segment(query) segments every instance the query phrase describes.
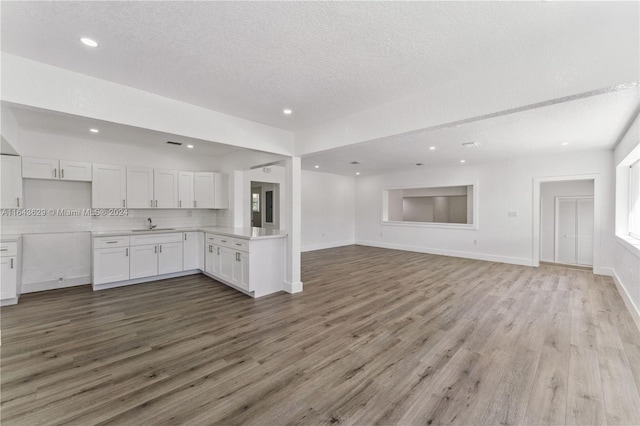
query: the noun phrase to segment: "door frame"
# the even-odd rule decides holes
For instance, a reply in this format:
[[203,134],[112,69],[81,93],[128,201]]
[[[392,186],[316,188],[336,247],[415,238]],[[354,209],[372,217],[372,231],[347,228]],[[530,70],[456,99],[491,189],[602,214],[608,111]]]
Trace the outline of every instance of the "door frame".
[[[556,196],[554,202],[555,205],[554,210],[554,259],[555,263],[559,263],[566,264],[566,263],[558,261],[558,249],[559,241],[558,222],[559,208],[558,208],[560,200],[571,200],[588,199],[592,200],[595,198],[592,196]],[[576,243],[578,238],[577,231],[577,201],[576,204]],[[569,265],[585,266],[589,265],[581,265],[576,263]],[[595,201],[593,207],[595,215]],[[577,248],[576,250],[576,257],[577,255]],[[577,257],[576,260],[577,263]]]
[[532,266],[536,267],[540,267],[540,232],[541,210],[541,193],[541,183],[577,180],[593,180],[594,184],[594,192],[593,196],[594,202],[594,228],[593,251],[593,274],[606,275],[600,263],[600,256],[601,234],[600,219],[602,208],[602,197],[601,178],[600,174],[582,174],[580,175],[554,176],[548,177],[533,177],[533,233],[532,244],[533,248],[532,257]]

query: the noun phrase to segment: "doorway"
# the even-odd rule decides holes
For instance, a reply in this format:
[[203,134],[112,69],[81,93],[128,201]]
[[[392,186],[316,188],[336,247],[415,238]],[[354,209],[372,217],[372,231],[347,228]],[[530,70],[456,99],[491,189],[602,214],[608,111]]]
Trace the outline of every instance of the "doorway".
[[599,212],[602,207],[600,204],[598,175],[577,175],[571,176],[540,178],[534,178],[533,245],[533,253],[532,266],[538,266],[542,262],[591,267],[595,273],[600,273],[599,261],[600,257],[600,225]]
[[556,197],[555,208],[555,263],[585,266],[593,266],[593,197]]
[[279,229],[280,223],[280,183],[261,182],[251,181],[251,219],[252,227],[258,227]]

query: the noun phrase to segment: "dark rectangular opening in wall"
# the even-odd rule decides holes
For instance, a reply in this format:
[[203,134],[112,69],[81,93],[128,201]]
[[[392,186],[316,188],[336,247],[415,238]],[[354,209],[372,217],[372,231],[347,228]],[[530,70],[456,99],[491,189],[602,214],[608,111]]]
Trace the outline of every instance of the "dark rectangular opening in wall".
[[265,222],[270,223],[274,222],[273,221],[273,191],[266,191],[265,194],[265,205],[266,209],[265,214]]

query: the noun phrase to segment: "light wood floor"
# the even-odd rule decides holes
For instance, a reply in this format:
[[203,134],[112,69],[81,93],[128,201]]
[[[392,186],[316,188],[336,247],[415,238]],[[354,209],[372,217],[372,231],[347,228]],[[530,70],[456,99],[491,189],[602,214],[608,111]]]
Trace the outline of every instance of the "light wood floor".
[[303,254],[303,294],[279,294],[254,300],[201,275],[97,292],[82,287],[25,295],[17,306],[2,308],[1,385],[2,425],[63,424],[253,424],[257,425],[312,424],[457,424],[462,425],[533,424],[640,425],[640,335],[611,280],[585,271],[549,266],[534,268],[356,246]]

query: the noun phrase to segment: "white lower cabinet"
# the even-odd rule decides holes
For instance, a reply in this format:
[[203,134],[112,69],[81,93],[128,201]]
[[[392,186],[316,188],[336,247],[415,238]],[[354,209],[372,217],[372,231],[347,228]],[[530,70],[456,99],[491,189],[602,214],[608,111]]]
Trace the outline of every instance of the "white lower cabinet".
[[175,243],[158,244],[158,273],[159,275],[183,271],[183,242]]
[[2,256],[0,259],[0,300],[13,299],[17,297],[17,260],[16,256]]
[[203,249],[204,243],[202,239],[202,232],[193,231],[195,232],[183,232],[183,270],[190,270],[203,269],[204,257],[205,253]]
[[151,245],[132,246],[131,249],[130,272],[130,279],[140,278],[158,275],[158,244],[149,244]]
[[94,249],[94,259],[93,284],[99,284],[121,281],[130,279],[129,251],[129,247],[117,247],[113,248]]
[[205,238],[206,244],[205,250],[206,258],[206,263],[205,273],[218,280],[235,288],[243,291],[254,297],[259,297],[282,290],[284,281],[284,237],[251,240],[244,238],[235,238],[222,235],[207,233]]

